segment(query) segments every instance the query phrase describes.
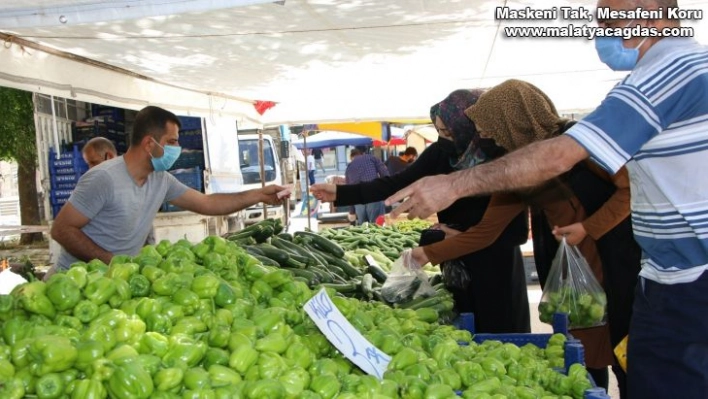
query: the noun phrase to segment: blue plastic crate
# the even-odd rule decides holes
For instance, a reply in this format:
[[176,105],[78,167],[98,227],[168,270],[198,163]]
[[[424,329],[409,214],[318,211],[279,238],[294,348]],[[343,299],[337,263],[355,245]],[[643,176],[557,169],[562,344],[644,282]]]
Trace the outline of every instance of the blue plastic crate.
[[182,151],[179,157],[171,169],[171,170],[182,169],[189,169],[198,167],[203,169],[205,164],[203,151]]
[[99,116],[103,116],[115,121],[124,121],[125,110],[120,108],[113,107],[95,104],[92,104],[91,107],[92,116],[96,117]]
[[181,126],[181,130],[187,131],[192,130],[202,130],[202,125],[201,118],[197,117],[190,117],[178,116]]
[[194,189],[198,191],[202,191],[202,171],[200,167],[196,167],[192,169],[175,171],[170,171],[170,173],[182,183],[189,187]]
[[200,131],[198,131],[198,134],[192,134],[186,135],[180,132],[179,137],[179,143],[182,148],[186,149],[190,149],[203,150],[203,138]]
[[[531,343],[541,348],[545,348],[552,334],[529,334],[519,333],[497,334],[483,333],[475,334],[474,329],[474,315],[471,313],[462,313],[453,323],[457,328],[466,330],[473,334],[473,342],[480,343],[487,340],[495,340],[507,343],[512,343],[518,346],[522,346]],[[567,372],[571,365],[577,363],[584,364],[584,350],[580,341],[574,338],[569,334],[568,327],[568,314],[556,313],[553,317],[552,323],[554,334],[560,333],[566,335],[568,338],[565,345],[564,360],[564,368],[563,373]],[[594,382],[590,376],[590,381],[593,387],[585,391],[584,399],[611,399],[604,388],[596,387]]]
[[49,149],[49,158],[48,158],[50,169],[54,168],[55,169],[60,167],[73,166],[78,163],[78,164],[85,163],[83,159],[81,151],[78,145],[73,145],[71,151],[62,151],[58,159],[56,156],[56,152],[53,147]]
[[60,175],[71,175],[80,176],[84,174],[88,170],[88,166],[84,164],[85,165],[69,166],[61,167],[54,169],[50,169],[50,174],[55,176]]

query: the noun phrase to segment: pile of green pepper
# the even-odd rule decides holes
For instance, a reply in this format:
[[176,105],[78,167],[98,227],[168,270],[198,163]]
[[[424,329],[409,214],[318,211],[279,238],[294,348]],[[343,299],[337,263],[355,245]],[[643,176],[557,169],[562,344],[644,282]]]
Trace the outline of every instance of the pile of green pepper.
[[70,270],[52,276],[47,282],[36,281],[18,286],[10,295],[0,296],[0,398],[109,398],[126,399],[151,398],[270,398],[452,398],[458,390],[465,397],[569,397],[580,398],[589,383],[582,367],[565,376],[551,369],[562,364],[562,335],[543,349],[490,342],[479,345],[472,343],[470,333],[432,322],[424,309],[395,309],[385,305],[331,295],[336,305],[369,340],[393,358],[382,381],[364,374],[335,349],[303,311],[303,304],[312,297],[313,291],[285,269],[265,266],[234,243],[212,235],[196,245],[183,240],[173,244],[165,241],[144,248],[137,257],[115,256],[109,266],[97,260],[74,264]]

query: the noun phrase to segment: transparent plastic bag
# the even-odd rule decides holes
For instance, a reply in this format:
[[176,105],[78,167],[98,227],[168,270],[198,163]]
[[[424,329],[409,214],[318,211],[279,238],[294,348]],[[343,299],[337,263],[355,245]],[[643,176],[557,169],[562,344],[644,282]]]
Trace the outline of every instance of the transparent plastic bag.
[[449,288],[460,289],[466,289],[469,285],[471,281],[470,275],[466,268],[464,263],[458,259],[457,259],[442,262],[441,269],[444,285]]
[[381,295],[387,302],[395,304],[398,303],[404,303],[421,296],[431,296],[435,294],[435,290],[429,283],[427,274],[421,270],[412,270],[405,266],[411,262],[410,251],[404,251],[401,256],[393,263],[391,271],[381,289]]
[[606,324],[606,312],[607,304],[605,292],[595,277],[587,262],[575,246],[568,245],[565,238],[563,238],[552,264],[538,308],[540,321],[551,324],[554,313],[568,313],[569,329],[589,328]]

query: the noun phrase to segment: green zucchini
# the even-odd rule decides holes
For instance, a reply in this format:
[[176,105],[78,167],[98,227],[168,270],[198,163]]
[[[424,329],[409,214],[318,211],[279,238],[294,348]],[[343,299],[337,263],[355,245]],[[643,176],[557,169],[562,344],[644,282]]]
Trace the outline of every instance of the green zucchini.
[[385,282],[388,277],[387,273],[377,265],[368,265],[367,268],[368,273],[370,273],[376,281],[382,284],[385,283]]
[[268,257],[268,258],[272,259],[282,266],[286,266],[289,259],[290,259],[290,255],[286,252],[274,246],[265,243],[261,243],[254,247],[262,251],[264,256]]
[[304,278],[308,281],[307,282],[308,286],[313,287],[321,282],[320,276],[312,271],[304,269],[287,268],[294,276]]
[[310,238],[315,246],[316,247],[338,258],[342,258],[344,255],[344,251],[340,245],[335,242],[329,240],[314,233],[301,231],[295,233],[295,236],[301,236]]
[[361,285],[360,283],[362,293],[369,299],[373,299],[373,282],[374,280],[372,275],[368,273],[365,273],[361,280]]
[[274,260],[265,256],[256,254],[252,254],[250,255],[257,259],[265,266],[269,266],[280,267],[280,264],[278,263]]
[[293,238],[292,234],[286,232],[282,232],[278,234],[277,233],[277,237],[284,240],[291,242],[293,242]]
[[325,288],[329,288],[334,290],[339,293],[346,294],[354,293],[358,291],[358,286],[355,284],[339,284],[327,283],[323,283],[319,285]]

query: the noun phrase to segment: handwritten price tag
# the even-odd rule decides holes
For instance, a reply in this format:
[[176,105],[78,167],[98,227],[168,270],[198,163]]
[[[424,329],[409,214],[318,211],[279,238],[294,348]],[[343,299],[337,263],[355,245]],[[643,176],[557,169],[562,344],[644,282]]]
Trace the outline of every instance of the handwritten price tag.
[[391,358],[373,345],[351,325],[331,300],[323,288],[305,304],[305,310],[321,331],[327,338],[341,353],[365,372],[378,378],[382,379]]

